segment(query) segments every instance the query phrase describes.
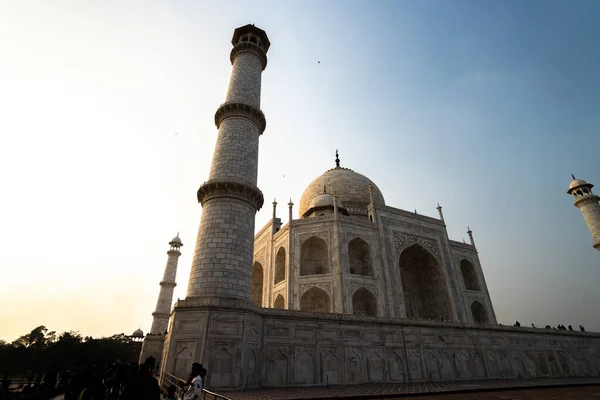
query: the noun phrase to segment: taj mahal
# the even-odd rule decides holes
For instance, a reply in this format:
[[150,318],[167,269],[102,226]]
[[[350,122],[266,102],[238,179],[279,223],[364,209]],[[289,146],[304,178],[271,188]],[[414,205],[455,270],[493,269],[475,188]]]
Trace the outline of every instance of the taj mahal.
[[[468,229],[469,243],[449,239],[441,205],[435,218],[389,206],[374,180],[347,167],[336,152],[329,169],[308,184],[296,206],[291,201],[278,209],[274,200],[272,219],[256,232],[255,213],[264,206],[264,196],[257,186],[259,138],[266,129],[266,118],[260,108],[261,82],[271,44],[266,32],[251,24],[235,29],[230,56],[232,71],[225,102],[218,107],[214,118],[218,133],[209,176],[196,192],[202,211],[186,296],[171,307],[177,267],[183,244],[179,236],[172,238],[150,333],[144,337],[141,359],[154,356],[161,373],[186,378],[193,362],[202,363],[207,369],[206,384],[209,388],[226,389],[380,382],[407,382],[485,379],[587,376],[600,376],[600,334],[594,333],[498,325],[472,231]],[[594,239],[594,247],[600,249],[600,205],[590,183],[574,179],[569,190],[582,212]]]

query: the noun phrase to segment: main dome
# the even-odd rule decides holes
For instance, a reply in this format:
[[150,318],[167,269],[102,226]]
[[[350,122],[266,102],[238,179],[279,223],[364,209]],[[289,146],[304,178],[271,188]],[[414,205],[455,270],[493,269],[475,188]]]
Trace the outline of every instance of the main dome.
[[340,167],[336,167],[327,171],[309,184],[301,196],[299,207],[300,218],[309,210],[314,199],[326,192],[331,194],[335,194],[337,198],[350,215],[367,215],[367,207],[370,202],[369,186],[372,186],[373,200],[376,205],[385,205],[384,197],[378,187],[368,178],[350,169]]

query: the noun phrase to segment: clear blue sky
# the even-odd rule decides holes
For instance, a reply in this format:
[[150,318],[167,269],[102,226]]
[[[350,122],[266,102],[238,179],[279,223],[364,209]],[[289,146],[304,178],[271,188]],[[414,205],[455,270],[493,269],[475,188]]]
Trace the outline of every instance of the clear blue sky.
[[[306,184],[334,164],[334,150],[339,147],[342,165],[368,176],[380,187],[389,205],[435,216],[437,201],[443,206],[450,237],[462,241],[468,224],[473,231],[497,316],[501,323],[582,325],[600,332],[600,259],[581,216],[566,193],[571,174],[600,186],[597,152],[600,147],[600,1],[271,1],[208,2],[192,1],[41,1],[0,2],[0,175],[5,191],[0,201],[3,285],[0,304],[10,305],[0,318],[0,338],[11,340],[42,323],[58,331],[78,328],[83,334],[103,335],[149,328],[166,259],[167,243],[178,231],[184,243],[175,297],[184,297],[201,210],[195,199],[196,188],[207,178],[216,135],[212,116],[224,98],[230,72],[230,40],[234,28],[251,22],[267,31],[272,43],[263,82],[262,108],[267,118],[267,129],[261,138],[259,183],[268,204],[276,196],[282,218],[289,198],[297,203]],[[270,205],[257,214],[257,230],[270,218]]]

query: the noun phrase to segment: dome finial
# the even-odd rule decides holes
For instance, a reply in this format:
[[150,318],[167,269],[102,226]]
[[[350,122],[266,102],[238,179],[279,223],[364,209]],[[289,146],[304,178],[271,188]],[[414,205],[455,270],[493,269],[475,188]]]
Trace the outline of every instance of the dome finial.
[[337,148],[335,153],[336,157],[335,161],[336,165],[336,168],[339,168],[340,166],[340,161],[338,151],[338,150]]
[[571,174],[571,175],[574,181],[575,180],[577,179],[575,177],[574,174]]

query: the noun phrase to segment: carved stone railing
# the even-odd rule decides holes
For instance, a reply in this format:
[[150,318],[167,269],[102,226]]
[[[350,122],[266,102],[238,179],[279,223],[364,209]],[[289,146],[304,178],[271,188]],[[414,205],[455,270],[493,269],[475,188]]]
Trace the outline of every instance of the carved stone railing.
[[222,197],[233,198],[244,201],[252,205],[258,212],[264,203],[264,197],[260,189],[252,186],[237,182],[231,182],[216,180],[211,180],[202,184],[198,190],[197,195],[198,200],[202,205],[209,199]]
[[233,65],[235,59],[238,54],[246,52],[247,53],[251,53],[257,56],[261,61],[263,71],[267,65],[267,58],[265,50],[257,44],[250,42],[240,42],[235,45],[232,49],[230,53],[230,60]]
[[227,103],[223,103],[217,110],[214,118],[217,129],[220,127],[222,121],[228,117],[235,116],[241,116],[249,119],[255,123],[259,129],[259,134],[262,134],[266,128],[266,119],[264,113],[259,109],[249,104],[236,102],[229,102]]

